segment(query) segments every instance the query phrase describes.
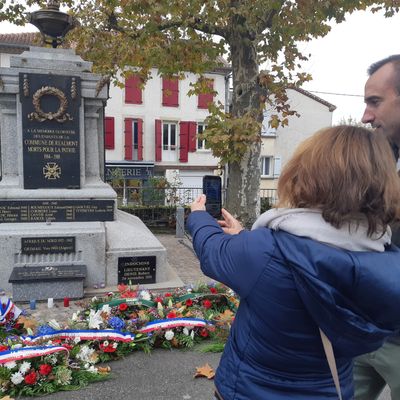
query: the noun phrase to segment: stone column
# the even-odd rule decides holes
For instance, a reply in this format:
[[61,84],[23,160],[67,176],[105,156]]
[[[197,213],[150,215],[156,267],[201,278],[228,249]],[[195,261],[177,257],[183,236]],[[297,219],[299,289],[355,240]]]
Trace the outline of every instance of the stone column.
[[85,153],[85,173],[86,183],[90,184],[94,184],[98,182],[101,182],[99,145],[97,128],[98,130],[99,111],[101,111],[103,104],[102,100],[98,99],[84,99],[84,113]]
[[14,94],[4,94],[0,96],[0,108],[1,116],[0,120],[1,144],[2,181],[1,182],[1,186],[12,186],[17,187],[19,184],[19,173],[18,169],[20,156],[18,150],[20,147],[18,140],[19,139],[17,126],[16,95]]

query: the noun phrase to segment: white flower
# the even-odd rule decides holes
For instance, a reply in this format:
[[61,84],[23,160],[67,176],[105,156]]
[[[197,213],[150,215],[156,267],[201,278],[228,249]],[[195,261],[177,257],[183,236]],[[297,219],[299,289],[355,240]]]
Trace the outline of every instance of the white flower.
[[98,369],[92,365],[91,365],[87,368],[86,368],[88,372],[90,372],[96,374],[98,373]]
[[95,296],[93,297],[92,297],[91,301],[94,302],[96,302],[98,300],[96,296]]
[[74,321],[76,321],[78,318],[78,313],[74,312],[72,315],[72,316],[71,320]]
[[144,300],[150,301],[151,300],[151,296],[149,292],[150,291],[144,290],[143,289],[140,293],[140,297]]
[[19,371],[20,373],[24,375],[31,367],[31,363],[29,362],[24,361],[20,366]]
[[184,327],[183,330],[183,334],[187,336],[189,336],[190,332],[188,328]]
[[12,369],[16,367],[17,365],[15,361],[10,361],[4,364],[4,366],[8,369]]
[[174,337],[174,332],[171,330],[169,330],[165,332],[165,339],[169,341],[173,339]]
[[78,336],[73,339],[73,340],[75,344],[78,344],[81,340],[82,339]]
[[115,341],[112,346],[112,347],[116,349],[118,345],[117,341],[116,343]]
[[48,362],[52,365],[56,365],[58,361],[57,358],[57,356],[53,354],[50,355],[46,357],[49,357],[47,358]]
[[195,333],[193,329],[190,334],[191,338],[194,339],[194,338]]
[[96,312],[92,309],[91,311],[90,309],[89,320],[88,325],[89,329],[100,329],[100,326],[103,322],[101,315],[101,310],[96,311]]
[[103,346],[106,347],[110,344],[109,343],[106,339],[103,343]]
[[101,309],[102,313],[111,314],[111,308],[108,304],[104,304],[106,305],[103,305]]
[[171,308],[172,308],[173,305],[171,297],[168,302],[168,307]]
[[86,346],[82,346],[79,352],[76,357],[79,359],[81,359],[83,362],[90,363],[94,362],[94,360],[92,357],[92,356],[95,351],[95,350],[85,345]]
[[53,319],[48,322],[48,324],[49,326],[56,330],[61,330],[61,327],[58,322],[54,319]]
[[24,381],[24,377],[23,376],[20,372],[16,372],[11,375],[11,382],[15,385],[17,385]]

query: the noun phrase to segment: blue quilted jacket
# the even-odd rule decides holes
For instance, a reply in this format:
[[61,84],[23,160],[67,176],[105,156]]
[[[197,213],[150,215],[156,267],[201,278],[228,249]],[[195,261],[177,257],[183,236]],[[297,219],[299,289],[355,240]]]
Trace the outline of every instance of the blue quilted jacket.
[[202,271],[208,276],[229,286],[240,296],[241,302],[216,374],[215,383],[224,400],[283,400],[338,399],[322,345],[318,328],[322,329],[331,341],[333,346],[344,400],[350,400],[353,395],[352,372],[352,358],[360,354],[373,351],[381,346],[385,338],[398,332],[400,328],[400,252],[394,245],[383,253],[346,251],[281,231],[272,231],[267,228],[241,232],[237,235],[226,235],[211,216],[204,211],[194,211],[188,218],[188,228],[192,236],[194,248],[200,260]]

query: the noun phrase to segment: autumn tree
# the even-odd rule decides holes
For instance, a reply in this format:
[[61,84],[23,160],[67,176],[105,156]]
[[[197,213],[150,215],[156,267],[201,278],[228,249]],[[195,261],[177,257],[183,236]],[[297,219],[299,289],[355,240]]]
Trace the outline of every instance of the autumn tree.
[[[225,56],[232,66],[233,94],[231,112],[227,114],[216,105],[212,106],[205,137],[214,154],[228,165],[229,177],[227,192],[227,208],[242,219],[247,226],[257,217],[259,196],[261,139],[260,132],[263,109],[266,101],[271,101],[278,113],[272,118],[271,125],[287,124],[287,117],[296,110],[289,110],[285,89],[291,85],[299,86],[310,77],[301,71],[301,62],[307,59],[307,55],[301,53],[298,43],[327,34],[330,29],[329,22],[343,22],[347,13],[373,6],[372,12],[383,8],[388,16],[398,11],[397,1],[321,0],[92,0],[75,1],[61,2],[79,19],[81,26],[69,35],[76,45],[79,53],[86,59],[93,61],[97,71],[115,76],[117,71],[127,71],[130,66],[136,68],[144,78],[148,77],[150,68],[156,66],[163,75],[182,74],[186,71],[201,74],[216,67],[217,56]],[[13,2],[1,2],[0,18],[20,24],[24,6],[40,2],[14,0]],[[207,90],[207,83],[200,80],[200,85],[192,91]],[[266,69],[260,72],[259,65],[266,65]]]

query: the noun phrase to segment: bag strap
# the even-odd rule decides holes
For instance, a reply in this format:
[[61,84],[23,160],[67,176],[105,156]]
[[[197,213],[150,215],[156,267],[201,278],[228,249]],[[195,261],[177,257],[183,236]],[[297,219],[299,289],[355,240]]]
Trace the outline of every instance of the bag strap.
[[328,363],[336,389],[339,399],[340,400],[342,400],[342,397],[340,383],[337,368],[332,345],[330,341],[322,330],[319,327],[319,330],[323,345],[325,353]]

